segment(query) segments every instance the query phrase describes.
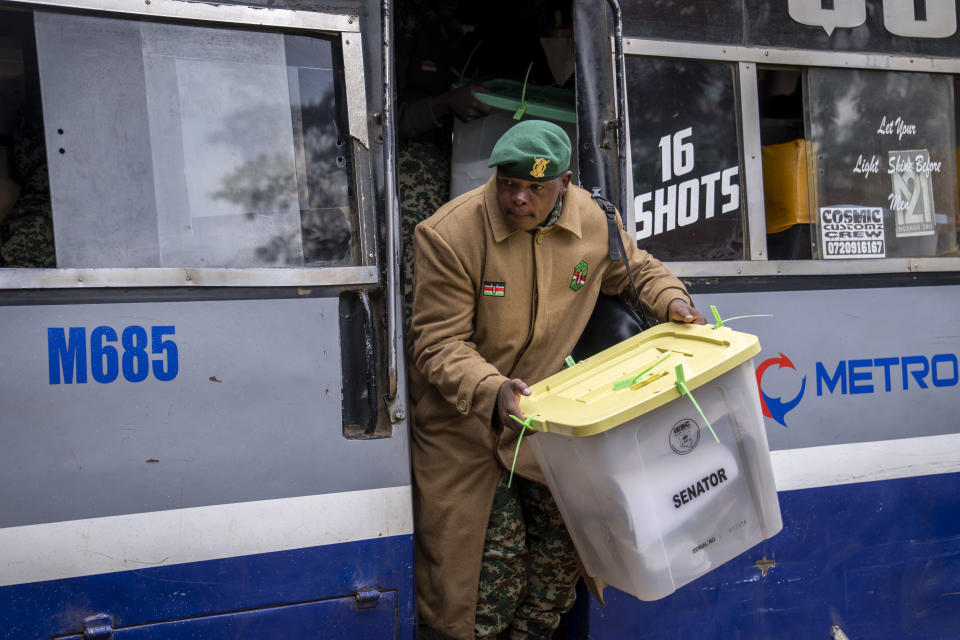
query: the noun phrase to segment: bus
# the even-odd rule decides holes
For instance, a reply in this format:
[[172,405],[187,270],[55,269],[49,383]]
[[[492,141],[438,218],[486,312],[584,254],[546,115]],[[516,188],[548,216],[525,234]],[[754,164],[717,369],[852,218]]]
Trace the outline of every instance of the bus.
[[[411,66],[453,87],[476,83],[493,109],[485,118],[439,121],[430,139],[449,160],[441,183],[451,196],[486,180],[485,155],[496,136],[519,117],[548,117],[563,125],[575,140],[575,181],[616,203],[632,236],[683,280],[702,311],[714,306],[726,324],[760,337],[757,378],[784,525],[782,532],[661,600],[645,602],[608,587],[602,603],[582,589],[556,638],[953,638],[960,627],[960,365],[960,277],[957,124],[960,120],[960,42],[957,0],[711,0],[576,0],[525,4],[372,0],[0,0],[0,466],[0,636],[12,638],[416,638],[405,348],[405,241],[414,222],[403,209],[405,158],[413,143],[401,116],[416,92]],[[437,42],[417,10],[440,7],[463,59],[436,60],[404,46]]]

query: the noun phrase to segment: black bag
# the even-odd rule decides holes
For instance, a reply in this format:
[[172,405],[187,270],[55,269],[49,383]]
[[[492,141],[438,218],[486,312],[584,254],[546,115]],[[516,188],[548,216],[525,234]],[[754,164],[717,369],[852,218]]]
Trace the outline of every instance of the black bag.
[[621,296],[611,296],[600,293],[591,316],[571,354],[575,361],[581,361],[627,339],[656,324],[643,311],[638,291],[628,262],[619,231],[614,207],[610,202],[598,195],[593,196],[607,216],[610,260],[623,260],[630,281],[636,305],[630,303]]

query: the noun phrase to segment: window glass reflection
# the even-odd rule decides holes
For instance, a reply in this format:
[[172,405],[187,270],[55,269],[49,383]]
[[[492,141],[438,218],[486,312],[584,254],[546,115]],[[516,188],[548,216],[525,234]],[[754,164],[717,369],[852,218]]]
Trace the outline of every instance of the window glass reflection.
[[356,264],[357,258],[355,214],[351,206],[349,144],[342,130],[340,77],[331,41],[310,37],[40,13],[35,18],[57,255],[58,267],[234,267]]
[[812,235],[814,257],[828,259],[940,256],[956,255],[957,177],[953,78],[943,74],[934,74],[810,68],[807,72],[808,161],[816,221]]

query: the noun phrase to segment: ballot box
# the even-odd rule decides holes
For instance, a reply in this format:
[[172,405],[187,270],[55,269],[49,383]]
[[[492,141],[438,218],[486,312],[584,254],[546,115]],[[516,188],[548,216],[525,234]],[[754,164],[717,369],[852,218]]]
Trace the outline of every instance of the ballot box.
[[[588,574],[643,600],[658,600],[780,531],[782,524],[752,359],[761,350],[757,337],[721,326],[660,324],[530,387],[533,394],[521,400],[521,410],[539,432],[529,436],[529,443],[545,475]],[[677,386],[679,374],[702,412]]]
[[570,170],[574,172],[574,183],[577,183],[576,124],[573,92],[552,87],[528,85],[525,91],[522,83],[499,79],[481,83],[489,92],[475,94],[479,100],[492,107],[490,115],[466,122],[454,117],[454,125],[451,158],[451,180],[450,197],[453,198],[485,183],[495,170],[487,166],[494,145],[505,132],[521,120],[513,118],[523,101],[527,104],[521,119],[533,119],[548,120],[562,127],[571,139],[572,149]]

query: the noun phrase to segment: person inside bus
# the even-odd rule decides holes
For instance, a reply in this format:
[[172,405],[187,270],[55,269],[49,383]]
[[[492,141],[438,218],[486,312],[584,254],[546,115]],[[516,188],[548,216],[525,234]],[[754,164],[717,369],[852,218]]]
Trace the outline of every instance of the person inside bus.
[[12,148],[14,179],[20,186],[18,196],[0,223],[0,266],[9,267],[54,268],[56,264],[53,223],[43,128],[38,107],[37,111],[26,110],[15,133]]
[[0,221],[0,267],[18,267],[45,268],[56,267],[53,221],[38,68],[30,14],[14,13],[3,15],[1,34],[16,42],[21,53],[23,62],[22,76],[23,96],[9,122],[12,133],[10,178],[16,183],[16,197]]
[[411,316],[413,280],[413,229],[436,210],[449,198],[451,142],[454,117],[467,121],[485,116],[491,109],[473,95],[483,88],[469,83],[451,89],[468,63],[469,53],[466,49],[465,28],[458,18],[459,3],[427,0],[401,0],[396,6],[397,61],[398,195],[401,213],[402,245],[402,287],[407,327]]
[[[450,194],[452,143],[455,118],[466,123],[487,116],[493,109],[475,96],[479,92],[487,92],[478,79],[508,79],[542,85],[571,85],[573,69],[569,0],[538,0],[521,4],[500,0],[484,4],[435,0],[401,0],[396,6],[397,69],[398,191],[401,213],[402,244],[401,257],[405,325],[408,329],[412,311],[414,227],[446,202]],[[514,18],[505,22],[501,17],[508,14]]]
[[[563,129],[549,121],[527,120],[512,127],[496,142],[488,163],[496,172],[484,185],[448,203],[416,227],[415,284],[411,338],[411,394],[414,416],[411,441],[415,522],[415,571],[418,610],[424,638],[550,638],[563,613],[572,606],[580,566],[574,547],[525,438],[520,447],[512,483],[508,481],[520,427],[509,415],[521,417],[519,397],[530,393],[527,385],[560,371],[589,318],[599,293],[615,294],[631,286],[623,262],[609,260],[607,217],[586,191],[571,184],[571,143]],[[655,258],[639,250],[621,230],[629,261],[643,301],[659,319],[704,324],[682,283]]]

